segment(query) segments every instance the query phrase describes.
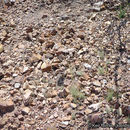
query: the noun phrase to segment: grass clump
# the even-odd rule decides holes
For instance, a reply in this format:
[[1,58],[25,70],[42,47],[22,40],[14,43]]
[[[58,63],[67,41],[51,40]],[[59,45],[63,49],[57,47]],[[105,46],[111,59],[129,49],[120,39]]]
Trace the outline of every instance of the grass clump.
[[105,54],[103,50],[99,50],[101,51],[98,51],[98,54],[101,60],[104,60]]
[[108,102],[112,101],[112,97],[113,98],[115,94],[113,89],[109,89],[107,95],[106,99],[107,99]]
[[71,116],[72,116],[72,120],[75,120],[76,118],[76,117],[75,113],[72,113]]
[[130,123],[130,114],[127,119],[127,123]]
[[85,96],[84,93],[80,92],[81,91],[77,88],[73,86],[73,87],[70,88],[70,92],[73,98],[74,103],[79,103],[79,101],[84,100]]
[[126,10],[121,6],[120,5],[119,14],[119,18],[125,18],[126,12]]
[[98,74],[100,75],[104,75],[105,71],[103,67],[99,66],[98,69]]

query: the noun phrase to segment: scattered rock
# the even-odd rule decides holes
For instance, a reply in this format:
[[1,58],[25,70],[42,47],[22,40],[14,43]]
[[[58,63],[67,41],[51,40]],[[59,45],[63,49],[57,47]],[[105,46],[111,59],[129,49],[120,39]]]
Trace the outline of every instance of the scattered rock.
[[84,67],[88,69],[91,69],[92,67],[90,64],[86,63],[84,63]]
[[52,66],[44,62],[41,66],[42,71],[45,72],[50,71],[52,67],[50,67]]
[[61,75],[58,80],[57,83],[58,86],[62,86],[64,83],[64,79],[66,78],[62,75]]
[[94,111],[99,111],[97,110],[101,107],[102,103],[102,102],[94,104],[93,104],[89,106],[88,107],[88,108],[93,110]]
[[24,91],[24,97],[25,99],[29,99],[32,93],[32,91],[28,89]]
[[24,121],[24,119],[23,115],[19,115],[18,118],[20,121]]
[[30,108],[28,107],[23,107],[22,110],[21,110],[23,115],[28,115],[30,111]]
[[4,100],[0,98],[0,113],[3,113],[10,112],[14,110],[14,102],[10,99]]
[[0,53],[3,52],[4,48],[2,44],[0,44]]
[[32,62],[30,63],[34,63],[39,61],[42,60],[42,56],[39,54],[35,54],[35,52],[32,56],[30,61]]
[[8,117],[6,116],[2,116],[4,117],[0,118],[0,128],[4,127],[4,125],[6,125],[8,121]]
[[92,109],[86,109],[85,112],[86,116],[87,115],[93,112]]
[[14,85],[14,89],[15,88],[17,89],[21,87],[21,84],[19,83],[15,83]]
[[4,74],[0,72],[0,81],[3,77],[4,79]]
[[13,19],[10,20],[10,25],[11,27],[15,27],[16,25]]
[[45,93],[45,97],[48,98],[52,98],[57,96],[57,91],[55,90],[49,90]]
[[77,105],[73,103],[71,103],[70,105],[74,110],[77,106]]
[[69,123],[69,121],[63,121],[62,124],[64,125],[68,125]]
[[94,86],[101,87],[101,83],[97,80],[93,82],[93,84]]
[[70,121],[71,120],[71,116],[65,116],[67,117],[63,117],[62,120],[66,121]]
[[111,110],[110,106],[106,104],[106,112],[109,113],[111,112]]
[[98,113],[94,114],[93,114],[90,116],[89,123],[93,124],[98,125],[103,123],[103,119],[102,114]]
[[125,116],[130,116],[130,106],[124,105],[122,107],[122,112],[124,115]]
[[61,93],[60,91],[58,95],[60,98],[66,98],[68,96],[69,92],[69,90],[68,89],[64,89]]

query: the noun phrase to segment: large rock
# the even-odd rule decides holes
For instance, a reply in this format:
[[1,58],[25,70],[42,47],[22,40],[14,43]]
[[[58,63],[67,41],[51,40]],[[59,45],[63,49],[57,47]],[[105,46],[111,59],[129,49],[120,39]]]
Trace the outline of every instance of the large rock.
[[0,113],[4,114],[5,113],[10,112],[14,110],[14,102],[10,99],[4,100],[0,98]]

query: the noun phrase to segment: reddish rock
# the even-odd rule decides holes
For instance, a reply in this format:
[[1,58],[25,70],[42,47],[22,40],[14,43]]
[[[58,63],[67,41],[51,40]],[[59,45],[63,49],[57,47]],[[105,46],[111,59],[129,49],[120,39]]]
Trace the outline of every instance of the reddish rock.
[[10,112],[14,110],[14,102],[10,99],[6,100],[0,99],[0,113],[3,113],[1,114],[8,112]]

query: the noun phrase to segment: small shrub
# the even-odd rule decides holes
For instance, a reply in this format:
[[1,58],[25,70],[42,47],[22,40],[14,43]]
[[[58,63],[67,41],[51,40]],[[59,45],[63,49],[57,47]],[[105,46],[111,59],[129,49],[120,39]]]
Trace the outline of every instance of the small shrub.
[[108,102],[112,101],[112,99],[114,96],[114,90],[113,89],[109,89],[107,95],[106,99],[107,99]]
[[130,116],[128,116],[127,121],[127,123],[130,123]]
[[70,90],[70,92],[73,98],[74,103],[78,103],[79,101],[83,100],[85,96],[84,97],[84,93],[80,92],[78,88],[74,87],[71,87]]
[[121,6],[120,5],[119,14],[119,18],[124,18],[126,14],[126,10]]
[[100,75],[104,75],[105,71],[103,67],[99,66],[98,69],[98,74]]
[[75,113],[72,113],[71,116],[72,116],[72,120],[75,120],[76,116]]
[[105,54],[103,50],[102,50],[98,52],[98,54],[101,60],[105,60],[104,59]]

